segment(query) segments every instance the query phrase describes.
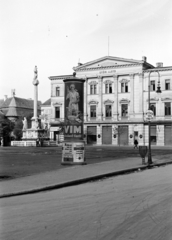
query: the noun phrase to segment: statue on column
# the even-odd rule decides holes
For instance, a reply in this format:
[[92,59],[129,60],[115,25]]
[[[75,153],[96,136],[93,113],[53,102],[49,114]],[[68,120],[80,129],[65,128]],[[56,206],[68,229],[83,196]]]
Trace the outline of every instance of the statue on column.
[[37,66],[35,66],[34,71],[34,76],[33,85],[38,85],[39,84],[38,77],[38,73]]

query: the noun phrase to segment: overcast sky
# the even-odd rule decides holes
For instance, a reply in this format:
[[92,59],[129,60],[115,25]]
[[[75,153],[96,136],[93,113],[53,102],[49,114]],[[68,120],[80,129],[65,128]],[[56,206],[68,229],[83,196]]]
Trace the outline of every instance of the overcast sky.
[[0,48],[1,52],[0,57],[0,99],[7,95],[11,98],[11,89],[16,89],[16,96],[23,98],[33,98],[34,94],[32,81],[34,76],[34,66],[38,66],[38,78],[40,82],[38,89],[39,100],[43,102],[50,98],[50,83],[49,76],[68,74],[73,74],[73,67],[77,65],[79,61],[85,63],[108,55],[108,35],[109,37],[109,55],[111,56],[141,60],[142,56],[146,56],[149,63],[156,66],[156,62],[163,62],[164,66],[172,66],[172,0],[0,0]]

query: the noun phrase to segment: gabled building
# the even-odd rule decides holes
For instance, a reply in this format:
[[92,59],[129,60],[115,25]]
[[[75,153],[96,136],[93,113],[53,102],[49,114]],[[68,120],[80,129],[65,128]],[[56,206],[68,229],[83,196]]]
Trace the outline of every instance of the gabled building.
[[[9,120],[14,121],[15,121],[20,118],[27,117],[31,117],[33,114],[33,109],[34,101],[31,99],[29,99],[19,98],[15,96],[15,90],[12,90],[12,96],[8,98],[6,95],[5,98],[3,101],[1,101],[0,109]],[[38,101],[38,114],[41,114],[41,103],[42,102]]]
[[[172,145],[172,66],[164,67],[162,63],[157,63],[156,67],[147,62],[146,57],[142,57],[142,60],[136,60],[107,56],[82,64],[80,63],[72,69],[76,72],[76,77],[85,79],[84,88],[84,123],[85,141],[92,144],[133,145],[134,139],[138,139],[139,144],[148,144],[148,122],[146,119],[146,113],[148,109],[148,104],[149,82],[150,84],[150,98],[151,108],[154,113],[154,116],[151,122],[151,143],[155,145]],[[52,123],[51,138],[55,140],[58,136],[58,131],[53,130],[54,126],[64,119],[64,85],[63,80],[72,77],[72,75],[63,75],[61,76],[50,76],[51,84],[51,106],[50,123]],[[162,93],[157,95],[156,91],[160,84]]]

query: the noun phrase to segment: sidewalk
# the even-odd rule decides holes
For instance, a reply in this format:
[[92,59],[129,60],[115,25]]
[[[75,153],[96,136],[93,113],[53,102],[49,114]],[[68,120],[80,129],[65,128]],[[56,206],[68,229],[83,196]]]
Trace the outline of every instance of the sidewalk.
[[[0,198],[8,197],[38,192],[52,189],[65,187],[74,185],[98,179],[105,177],[108,177],[123,174],[128,172],[137,171],[138,169],[143,170],[147,168],[147,165],[142,165],[142,160],[139,156],[139,158],[126,158],[118,160],[113,160],[94,164],[82,165],[76,165],[62,169],[35,175],[3,181],[0,181]],[[152,166],[156,166],[170,164],[172,163],[172,159],[159,160],[154,158]]]

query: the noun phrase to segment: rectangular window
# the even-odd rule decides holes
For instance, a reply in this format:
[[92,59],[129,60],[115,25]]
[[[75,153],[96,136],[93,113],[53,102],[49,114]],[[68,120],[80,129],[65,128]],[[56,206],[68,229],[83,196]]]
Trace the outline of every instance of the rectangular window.
[[170,90],[170,79],[166,79],[168,80],[165,80],[165,90]]
[[121,83],[121,92],[123,93],[128,92],[128,83],[127,82],[125,83]]
[[155,117],[156,115],[156,104],[155,103],[151,103],[150,106],[150,110],[152,110],[154,114]]
[[60,107],[55,107],[55,118],[60,118]]
[[90,117],[92,118],[96,118],[96,105],[91,105],[90,108]]
[[150,91],[155,91],[155,81],[153,80],[154,81],[150,81]]
[[60,96],[60,87],[56,87],[56,96]]
[[171,115],[171,102],[166,102],[165,105],[165,116],[167,116]]
[[105,84],[105,93],[108,93],[108,84]]
[[112,84],[109,84],[109,93],[112,93]]
[[94,94],[98,93],[97,92],[96,89],[97,91],[97,85],[94,85]]
[[123,118],[129,117],[128,116],[128,104],[122,104],[121,107],[121,114]]
[[112,84],[111,83],[109,84],[105,84],[105,93],[112,93]]
[[125,83],[125,92],[128,92],[128,83]]
[[96,94],[96,92],[97,86],[92,84],[91,86],[90,84],[90,94]]
[[112,115],[112,106],[110,105],[106,105],[105,108],[105,117],[111,117]]

